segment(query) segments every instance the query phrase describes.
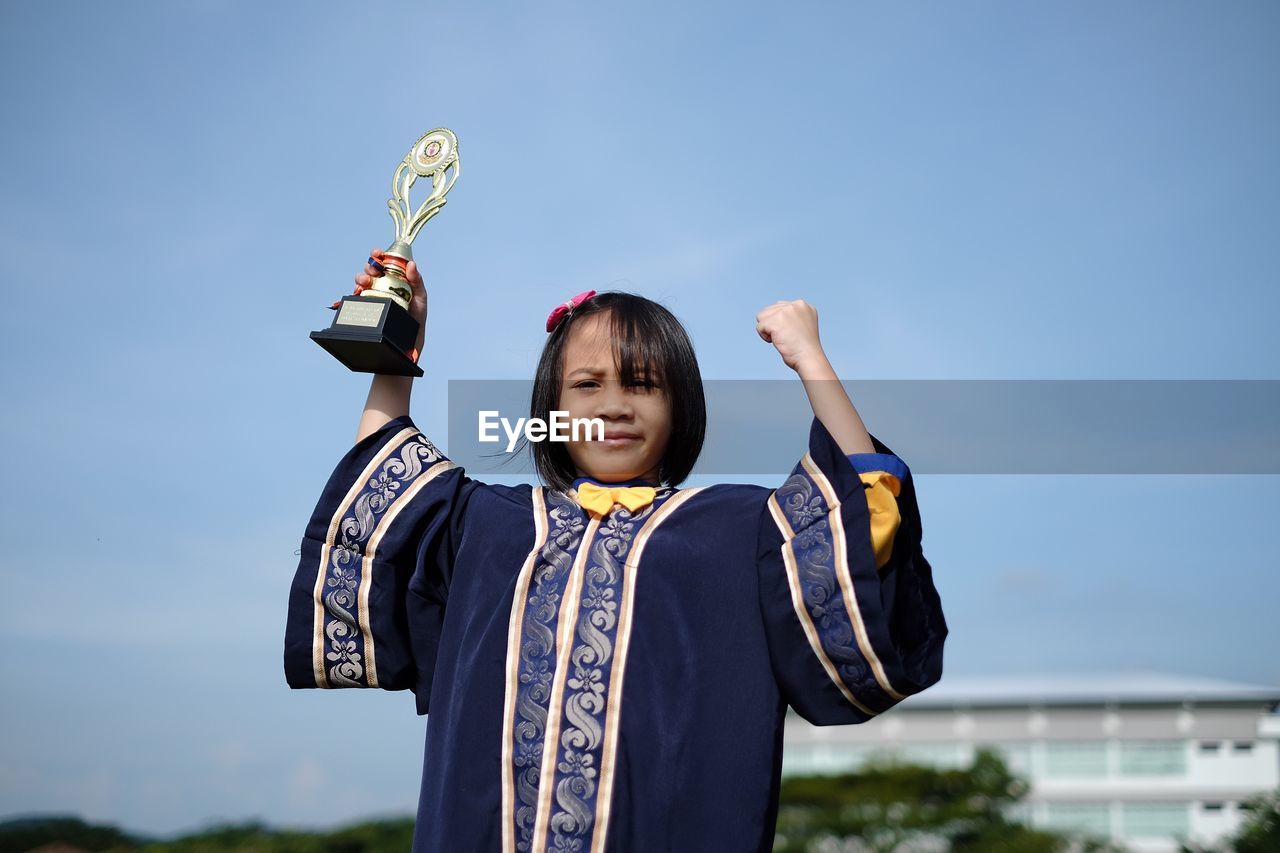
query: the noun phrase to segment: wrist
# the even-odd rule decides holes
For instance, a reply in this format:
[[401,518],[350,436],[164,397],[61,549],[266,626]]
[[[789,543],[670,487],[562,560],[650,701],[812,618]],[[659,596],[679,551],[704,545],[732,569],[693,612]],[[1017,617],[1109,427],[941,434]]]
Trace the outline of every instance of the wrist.
[[824,353],[818,352],[808,356],[803,356],[797,360],[795,370],[801,379],[833,379],[838,378],[832,366]]

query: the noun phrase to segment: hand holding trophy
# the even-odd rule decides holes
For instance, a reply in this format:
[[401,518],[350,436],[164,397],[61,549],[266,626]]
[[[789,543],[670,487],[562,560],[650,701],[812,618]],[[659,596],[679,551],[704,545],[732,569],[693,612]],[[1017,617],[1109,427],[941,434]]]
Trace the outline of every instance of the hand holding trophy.
[[[439,128],[422,135],[395,171],[392,182],[393,197],[387,202],[396,228],[395,240],[386,251],[371,256],[366,272],[372,283],[364,287],[357,276],[356,292],[332,304],[338,312],[329,330],[313,331],[309,336],[353,371],[396,375],[423,376],[423,371],[417,364],[417,339],[422,323],[411,314],[413,291],[408,278],[408,266],[412,261],[411,244],[425,223],[442,208],[460,170],[456,136],[449,129]],[[430,177],[433,188],[416,212],[410,212],[409,191],[418,177]]]

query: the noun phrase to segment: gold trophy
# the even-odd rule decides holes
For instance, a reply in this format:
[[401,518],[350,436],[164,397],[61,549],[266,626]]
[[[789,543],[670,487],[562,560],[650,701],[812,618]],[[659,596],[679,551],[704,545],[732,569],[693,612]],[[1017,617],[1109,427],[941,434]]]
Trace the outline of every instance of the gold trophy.
[[[385,252],[385,274],[374,278],[371,286],[344,297],[330,306],[338,312],[329,329],[311,332],[309,336],[352,371],[421,377],[424,371],[417,365],[413,351],[420,325],[409,312],[413,291],[404,272],[412,257],[411,244],[425,223],[443,207],[460,169],[456,136],[450,129],[438,128],[423,135],[414,145],[394,173],[388,206],[396,227],[395,240]],[[432,190],[416,211],[411,214],[409,191],[418,177],[431,178]]]

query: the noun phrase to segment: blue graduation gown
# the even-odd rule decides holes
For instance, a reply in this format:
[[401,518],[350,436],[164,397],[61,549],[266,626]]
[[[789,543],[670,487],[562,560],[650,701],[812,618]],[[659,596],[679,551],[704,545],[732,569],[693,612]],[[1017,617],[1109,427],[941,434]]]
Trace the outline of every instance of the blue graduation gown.
[[429,714],[413,851],[770,851],[776,822],[786,706],[817,725],[861,723],[940,680],[947,625],[921,544],[921,523],[908,466],[873,436],[877,453],[844,455],[819,419],[813,418],[807,452],[778,488],[739,484],[657,489],[654,502],[632,513],[618,503],[602,517],[576,503],[576,487],[567,493],[532,485],[502,486],[470,479],[403,416],[356,444],[338,462],[307,525],[289,601],[284,653],[286,680],[292,688],[375,688],[413,691],[418,714]]

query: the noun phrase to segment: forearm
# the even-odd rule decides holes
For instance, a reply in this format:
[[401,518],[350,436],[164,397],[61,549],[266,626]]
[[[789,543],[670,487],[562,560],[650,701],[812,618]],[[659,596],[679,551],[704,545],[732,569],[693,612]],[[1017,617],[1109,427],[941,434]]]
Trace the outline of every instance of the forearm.
[[[375,374],[370,389],[358,428],[356,443],[373,433],[395,418],[409,414],[413,376]],[[421,317],[414,317],[420,322],[414,349],[410,355],[416,362],[423,348],[425,339],[425,310]],[[420,279],[412,283],[421,288]]]
[[408,414],[413,380],[411,376],[376,374],[373,379],[362,416],[359,425],[356,439],[357,443],[373,433],[395,418]]
[[797,371],[803,383],[815,416],[824,426],[845,454],[876,452],[875,448],[859,414],[844,389],[830,363],[824,354],[798,365]]

